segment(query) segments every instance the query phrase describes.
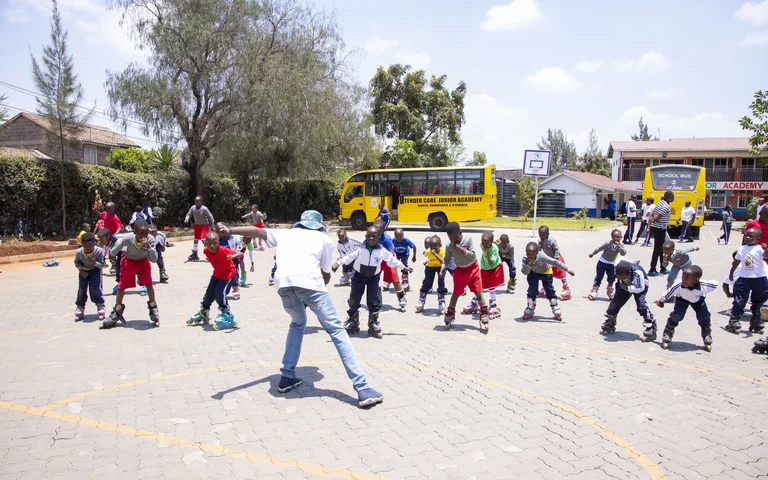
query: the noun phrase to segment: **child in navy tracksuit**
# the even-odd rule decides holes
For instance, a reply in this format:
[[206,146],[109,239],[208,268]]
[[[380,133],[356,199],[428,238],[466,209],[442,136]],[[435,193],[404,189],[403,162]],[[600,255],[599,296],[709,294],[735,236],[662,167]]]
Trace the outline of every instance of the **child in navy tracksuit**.
[[370,226],[366,232],[366,242],[357,249],[338,259],[332,267],[334,272],[342,265],[353,264],[354,272],[351,282],[351,290],[348,302],[349,306],[348,317],[344,326],[349,334],[359,333],[359,310],[363,293],[367,292],[367,305],[369,314],[368,327],[368,332],[370,336],[382,337],[381,328],[378,317],[382,302],[379,284],[380,276],[383,263],[392,268],[402,268],[411,273],[411,268],[404,265],[388,250],[379,243],[380,232],[377,226]]
[[[404,232],[402,228],[397,228],[394,232],[394,250],[396,258],[407,268],[409,265],[409,257],[412,249],[413,251],[411,262],[415,262],[417,251],[415,244],[409,239],[404,236]],[[408,273],[404,268],[402,271],[402,282],[404,290],[409,289]]]
[[599,288],[604,276],[607,274],[607,287],[606,292],[610,301],[614,296],[615,268],[615,264],[619,254],[626,255],[626,250],[622,244],[622,234],[620,230],[614,229],[611,233],[611,240],[606,242],[594,250],[589,256],[591,258],[601,252],[601,255],[596,266],[596,275],[593,282],[593,287],[588,296],[589,301],[597,298]]
[[689,306],[694,310],[701,329],[701,335],[707,351],[711,351],[712,338],[711,333],[711,316],[705,301],[706,294],[717,289],[717,281],[701,280],[703,272],[700,267],[693,265],[683,268],[682,279],[674,283],[656,303],[660,308],[664,308],[664,302],[675,298],[674,309],[667,321],[662,340],[662,348],[667,349],[674,335],[675,329],[683,318]]
[[606,320],[601,328],[601,333],[615,333],[617,315],[629,299],[634,296],[638,313],[644,318],[644,326],[643,341],[652,341],[656,339],[657,333],[657,326],[653,315],[649,308],[646,298],[648,290],[648,278],[644,269],[639,264],[621,261],[615,266],[616,283],[615,294],[605,314]]

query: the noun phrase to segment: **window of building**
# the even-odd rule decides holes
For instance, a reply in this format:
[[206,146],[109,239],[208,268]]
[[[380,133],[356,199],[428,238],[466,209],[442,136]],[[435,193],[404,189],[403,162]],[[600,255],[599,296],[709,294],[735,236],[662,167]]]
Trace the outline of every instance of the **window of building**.
[[663,159],[659,161],[660,166],[661,165],[670,164],[683,164],[685,160],[681,159]]
[[736,198],[736,208],[747,208],[747,207],[751,200],[751,197],[743,196],[741,196]]
[[695,158],[691,160],[691,165],[693,166],[697,166],[704,167],[704,159],[695,159]]
[[755,158],[743,158],[741,163],[742,167],[742,169],[754,169],[755,167]]
[[711,209],[720,209],[725,207],[725,202],[726,198],[724,194],[713,194],[709,197],[709,201],[708,208]]
[[85,145],[84,148],[84,153],[83,162],[86,164],[97,164],[97,147]]
[[725,169],[729,168],[729,159],[727,158],[718,158],[714,159],[713,164],[715,169]]

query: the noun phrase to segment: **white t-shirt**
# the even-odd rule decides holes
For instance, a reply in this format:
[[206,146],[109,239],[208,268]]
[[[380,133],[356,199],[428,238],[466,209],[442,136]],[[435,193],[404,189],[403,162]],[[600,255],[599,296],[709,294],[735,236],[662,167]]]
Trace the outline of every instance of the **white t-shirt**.
[[649,217],[651,208],[652,205],[648,205],[647,203],[643,203],[642,208],[641,206],[642,215],[642,219],[643,221],[647,221]]
[[689,222],[694,218],[696,211],[694,207],[690,206],[689,207],[685,207],[682,209],[681,216],[681,220],[684,221]]
[[630,218],[635,218],[636,216],[636,204],[631,199],[627,204],[627,217]]
[[271,229],[267,230],[267,247],[277,247],[276,256],[277,269],[275,273],[274,281],[277,288],[290,287],[299,287],[315,291],[327,291],[321,271],[330,273],[335,251],[335,242],[324,232],[299,228],[294,228],[287,230],[279,230]]
[[739,248],[734,259],[741,260],[741,265],[740,266],[741,270],[740,277],[745,278],[760,278],[766,276],[766,265],[763,259],[763,255],[764,251],[760,245],[744,245]]

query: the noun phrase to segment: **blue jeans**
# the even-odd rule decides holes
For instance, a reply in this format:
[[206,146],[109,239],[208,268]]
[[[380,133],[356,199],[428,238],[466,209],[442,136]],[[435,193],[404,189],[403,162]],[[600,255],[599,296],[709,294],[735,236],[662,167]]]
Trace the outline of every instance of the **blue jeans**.
[[290,315],[292,320],[286,341],[286,350],[282,360],[283,366],[280,371],[282,376],[295,379],[295,370],[299,360],[307,320],[306,311],[307,307],[315,314],[333,342],[356,392],[370,388],[368,384],[352,344],[328,292],[311,290],[299,287],[283,287],[278,290],[285,311]]
[[90,295],[91,301],[98,305],[104,304],[104,299],[102,293],[102,272],[100,268],[95,268],[85,272],[87,275],[84,279],[81,274],[78,274],[79,285],[76,302],[76,306],[84,308],[88,298],[88,292]]
[[236,276],[229,280],[219,279],[212,275],[211,277],[202,302],[202,306],[207,309],[210,308],[214,300],[215,300],[221,309],[227,309],[229,308],[226,296],[231,287],[232,283],[236,281],[237,276]]

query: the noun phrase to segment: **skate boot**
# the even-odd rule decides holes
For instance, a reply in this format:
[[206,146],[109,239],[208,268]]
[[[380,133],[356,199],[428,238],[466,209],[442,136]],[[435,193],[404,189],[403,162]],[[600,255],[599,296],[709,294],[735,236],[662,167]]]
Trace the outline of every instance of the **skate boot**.
[[613,286],[612,285],[608,285],[606,288],[606,293],[610,301],[611,300],[613,299],[615,294],[615,290]]
[[674,335],[674,327],[668,326],[666,326],[663,333],[662,340],[662,348],[664,349],[668,349]]
[[444,317],[445,329],[449,331],[452,327],[455,320],[455,309],[449,306],[446,311]]
[[386,283],[381,287],[382,289],[382,291],[387,291],[390,287],[391,283]]
[[588,299],[590,300],[594,300],[597,298],[598,294],[598,288],[597,286],[593,286],[589,294],[588,295]]
[[523,318],[524,319],[529,319],[533,317],[535,310],[536,306],[536,302],[535,299],[528,298],[527,301],[527,305],[524,311]]
[[443,294],[438,294],[438,308],[441,315],[445,315],[446,311],[446,305],[445,298]]
[[247,284],[247,278],[245,273],[243,272],[240,279],[240,285],[241,287],[245,287]]
[[740,319],[732,316],[729,320],[729,324],[725,327],[725,330],[731,333],[735,334],[739,334],[741,329],[741,326]]
[[146,287],[142,287],[139,292],[141,296],[147,296],[148,294],[147,288]]
[[199,258],[197,250],[193,250],[191,254],[189,256],[187,260],[189,262],[196,262],[200,259]]
[[75,322],[79,322],[80,321],[84,318],[84,315],[85,307],[81,307],[77,306],[74,314],[75,316]]
[[410,290],[409,278],[408,277],[408,272],[403,272],[402,275],[402,285],[403,291],[407,292],[408,291]]
[[614,333],[616,329],[617,317],[614,315],[605,314],[606,319],[602,326],[601,325],[600,334],[607,334]]
[[563,289],[560,296],[561,300],[566,301],[571,299],[572,295],[569,287],[567,283],[566,285],[563,286]]
[[496,302],[491,302],[489,306],[488,311],[489,319],[497,319],[501,317],[501,312],[502,314],[500,307],[498,307]]
[[649,321],[644,321],[643,325],[645,329],[642,335],[642,341],[647,342],[656,340],[657,336],[657,326],[655,320],[651,320]]
[[343,273],[340,279],[339,285],[342,286],[346,286],[350,285],[350,278],[348,273]]
[[114,295],[116,295],[118,291],[118,287],[116,284],[113,288],[112,293]]
[[561,309],[560,309],[557,298],[553,298],[549,300],[553,315],[555,320],[557,321],[561,321],[562,319]]
[[224,328],[233,328],[237,327],[237,323],[235,322],[234,317],[229,308],[219,308],[220,312],[217,318],[215,319],[213,327],[217,331]]
[[104,304],[100,304],[98,305],[97,306],[97,311],[98,319],[102,321],[105,319],[106,311],[105,306]]
[[489,329],[489,310],[487,305],[481,305],[480,309],[479,322],[479,326],[482,333],[487,333]]
[[764,321],[761,319],[753,315],[751,322],[750,320],[750,325],[749,330],[750,332],[762,335],[764,331]]
[[107,329],[111,328],[119,321],[126,323],[123,315],[125,308],[124,304],[116,304],[113,309],[109,317],[104,320],[102,325],[99,329]]
[[417,313],[421,313],[424,309],[425,304],[426,300],[426,294],[421,292],[415,308],[415,312]]
[[752,349],[752,353],[758,353],[763,354],[768,353],[768,338],[765,338],[755,341]]
[[359,325],[359,311],[351,315],[349,315],[344,325],[345,329],[349,335],[357,334],[360,330]]
[[711,328],[706,327],[702,327],[701,330],[701,334],[705,348],[708,352],[711,352],[712,347],[712,343]]
[[402,291],[397,292],[397,294],[399,305],[399,309],[401,312],[405,312],[406,310],[407,305],[407,301],[404,290],[400,290]]
[[461,313],[464,315],[471,315],[478,312],[479,310],[477,301],[477,297],[471,299],[470,303],[466,306],[463,309]]
[[169,279],[169,277],[164,269],[160,273],[160,283],[167,283]]
[[382,329],[378,320],[378,312],[374,312],[369,314],[368,327],[368,335],[380,339],[383,337],[382,333]]
[[538,293],[538,297],[544,297],[546,296],[546,292],[545,292],[544,288],[541,288]]
[[150,320],[154,323],[156,327],[159,327],[160,320],[158,307],[155,301],[147,301],[149,312]]
[[196,314],[190,317],[190,319],[185,323],[188,325],[201,325],[209,322],[209,309],[204,307],[201,305],[200,311]]
[[236,300],[240,300],[240,294],[239,289],[237,290],[233,290],[232,295],[233,293],[233,299]]
[[510,278],[507,284],[507,292],[509,293],[513,293],[515,290],[515,280],[514,278]]
[[268,279],[268,284],[269,286],[273,286],[274,284],[274,277],[270,276],[269,281]]

